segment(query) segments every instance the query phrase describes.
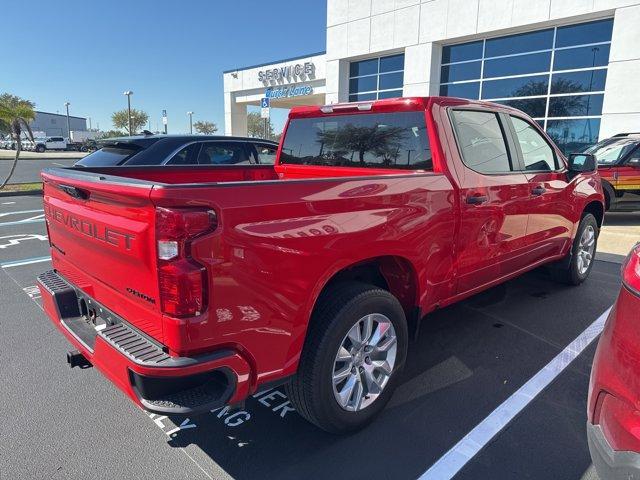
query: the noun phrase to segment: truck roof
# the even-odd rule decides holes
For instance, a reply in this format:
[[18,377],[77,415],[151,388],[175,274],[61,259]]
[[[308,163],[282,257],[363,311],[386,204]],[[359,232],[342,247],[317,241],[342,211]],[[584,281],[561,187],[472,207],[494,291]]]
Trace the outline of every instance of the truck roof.
[[319,106],[305,106],[293,107],[289,114],[289,118],[293,118],[315,116],[332,113],[353,113],[354,111],[376,111],[380,112],[409,111],[413,111],[427,108],[434,104],[444,105],[471,106],[475,105],[495,109],[517,113],[522,113],[520,110],[504,105],[496,103],[478,100],[472,100],[455,97],[429,96],[431,97],[401,97],[369,101],[350,102],[330,104]]

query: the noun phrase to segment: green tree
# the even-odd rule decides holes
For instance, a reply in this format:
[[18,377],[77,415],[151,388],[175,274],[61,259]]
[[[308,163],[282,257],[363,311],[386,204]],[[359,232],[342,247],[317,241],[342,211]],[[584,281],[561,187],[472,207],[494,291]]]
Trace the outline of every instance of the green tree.
[[97,138],[102,139],[127,136],[127,133],[123,131],[117,130],[110,130],[108,131],[100,132],[100,133]]
[[3,130],[7,130],[16,141],[16,154],[8,175],[0,186],[0,190],[6,185],[14,173],[20,154],[22,146],[21,141],[22,134],[25,133],[29,140],[34,141],[33,134],[29,124],[35,117],[34,107],[36,105],[32,102],[10,94],[5,93],[0,96],[0,122]]
[[267,132],[265,136],[265,120],[261,118],[260,113],[256,112],[252,112],[247,115],[247,133],[249,137],[255,137],[267,139],[274,139],[275,137],[273,126],[270,119],[267,122]]
[[341,128],[317,132],[317,141],[321,146],[321,152],[326,144],[330,147],[332,157],[342,157],[349,152],[358,152],[358,161],[361,165],[365,164],[365,153],[371,152],[377,157],[381,157],[383,165],[390,165],[402,160],[400,156],[401,143],[404,135],[403,127],[391,127],[381,128],[377,124],[371,127],[348,124]]
[[131,135],[135,135],[136,132],[147,124],[149,118],[147,113],[141,110],[131,109],[131,116],[132,132],[129,131],[129,118],[128,109],[124,109],[119,111],[114,112],[111,117],[113,125],[117,129],[124,129]]
[[218,131],[218,127],[215,123],[207,121],[197,121],[192,125],[198,133],[210,135]]

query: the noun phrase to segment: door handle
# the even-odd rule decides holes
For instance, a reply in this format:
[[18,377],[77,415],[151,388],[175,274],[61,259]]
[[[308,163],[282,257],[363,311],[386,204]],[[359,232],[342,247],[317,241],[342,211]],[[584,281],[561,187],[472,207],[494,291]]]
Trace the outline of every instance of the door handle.
[[545,193],[546,192],[546,188],[541,186],[539,186],[532,189],[531,193],[536,196],[539,196]]
[[484,203],[488,201],[488,197],[485,195],[474,195],[466,197],[466,203],[474,205],[478,205]]

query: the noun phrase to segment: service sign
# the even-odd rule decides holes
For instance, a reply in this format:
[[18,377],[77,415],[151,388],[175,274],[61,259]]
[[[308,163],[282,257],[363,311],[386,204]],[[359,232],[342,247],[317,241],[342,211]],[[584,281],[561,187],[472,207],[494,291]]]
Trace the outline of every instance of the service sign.
[[265,97],[269,99],[278,99],[282,98],[302,96],[311,95],[313,92],[313,87],[309,85],[302,85],[298,86],[286,86],[275,88],[270,88],[265,91]]
[[258,78],[260,82],[267,83],[273,81],[290,81],[294,78],[300,78],[304,77],[308,78],[313,77],[315,70],[315,65],[311,62],[303,62],[305,63],[300,63],[277,68],[262,70],[258,71]]

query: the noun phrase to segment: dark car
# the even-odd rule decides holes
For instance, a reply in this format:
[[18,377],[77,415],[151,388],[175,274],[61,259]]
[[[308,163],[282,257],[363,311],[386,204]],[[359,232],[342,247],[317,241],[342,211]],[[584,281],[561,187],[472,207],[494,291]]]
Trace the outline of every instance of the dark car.
[[627,211],[640,210],[640,170],[640,133],[623,133],[601,141],[584,151],[595,155],[605,195],[606,209],[612,211]]
[[107,139],[99,141],[99,149],[77,162],[75,166],[93,167],[104,166],[187,165],[222,165],[245,164],[273,164],[275,160],[278,144],[272,141],[246,137],[187,135],[142,135]]

